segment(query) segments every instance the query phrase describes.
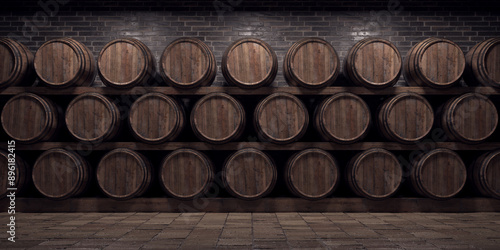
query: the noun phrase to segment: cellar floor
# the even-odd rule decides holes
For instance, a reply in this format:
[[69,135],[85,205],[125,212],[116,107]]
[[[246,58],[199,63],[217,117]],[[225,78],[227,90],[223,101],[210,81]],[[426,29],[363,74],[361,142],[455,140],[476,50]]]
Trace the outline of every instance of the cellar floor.
[[[0,248],[5,249],[175,249],[210,249],[309,248],[349,248],[378,249],[385,248],[408,249],[439,249],[448,248],[457,249],[466,248],[499,249],[500,239],[500,213],[18,213],[16,217],[16,243],[7,242],[7,235],[3,229]],[[5,230],[9,215],[1,212],[0,217]]]

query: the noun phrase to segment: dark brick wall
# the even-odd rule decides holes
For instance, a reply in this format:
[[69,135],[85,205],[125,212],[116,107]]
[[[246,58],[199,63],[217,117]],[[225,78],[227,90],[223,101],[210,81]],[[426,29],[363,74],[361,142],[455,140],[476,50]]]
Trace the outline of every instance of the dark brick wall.
[[[424,0],[405,1],[401,0],[373,1],[364,0],[354,1],[272,1],[220,0],[212,1],[97,1],[55,0],[21,1],[3,1],[4,6],[0,11],[0,36],[8,36],[20,40],[34,52],[41,44],[50,39],[60,37],[72,37],[84,43],[97,55],[102,47],[111,40],[122,37],[133,37],[139,39],[149,46],[158,60],[164,48],[173,40],[183,36],[196,37],[204,41],[213,49],[219,65],[224,51],[231,42],[243,37],[256,37],[268,42],[276,51],[279,61],[279,71],[274,86],[286,85],[281,70],[283,58],[287,50],[294,42],[303,37],[319,37],[330,41],[342,59],[353,44],[366,37],[379,37],[394,42],[404,56],[411,46],[428,37],[434,36],[452,39],[466,52],[475,44],[489,37],[500,36],[500,11],[495,1],[434,1]],[[224,86],[225,82],[219,69],[215,84]],[[400,84],[405,84],[401,77]],[[99,78],[96,84],[100,84]]]

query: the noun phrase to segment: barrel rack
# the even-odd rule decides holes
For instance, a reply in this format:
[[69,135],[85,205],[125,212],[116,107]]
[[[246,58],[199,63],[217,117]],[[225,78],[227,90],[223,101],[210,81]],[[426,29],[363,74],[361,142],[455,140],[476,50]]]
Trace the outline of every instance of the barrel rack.
[[[180,200],[172,198],[144,197],[123,201],[118,201],[108,198],[93,197],[73,198],[67,200],[57,201],[44,198],[25,198],[21,197],[16,199],[16,207],[18,211],[27,212],[192,212],[320,212],[491,212],[500,211],[500,200],[482,197],[458,198],[442,201],[433,200],[428,198],[400,197],[377,201],[356,197],[335,197],[312,201],[299,198],[279,197],[264,198],[252,201],[248,201],[235,198],[199,198],[192,200]],[[11,87],[0,90],[1,98],[27,92],[43,95],[79,95],[84,93],[95,92],[110,96],[127,95],[131,96],[154,92],[177,96],[200,96],[216,92],[222,92],[234,96],[265,96],[278,92],[283,92],[295,95],[326,96],[341,92],[348,92],[358,95],[376,95],[384,96],[410,92],[422,95],[453,96],[472,92],[490,96],[500,96],[500,90],[490,87],[456,87],[444,90],[422,87],[393,87],[376,90],[359,87],[336,86],[319,89],[306,89],[298,87],[265,87],[249,90],[236,87],[202,87],[190,90],[185,90],[161,86],[163,87],[136,87],[128,89],[115,89],[107,87],[78,87],[63,89],[54,89],[46,87]],[[282,145],[265,142],[244,141],[246,142],[232,142],[218,145],[202,142],[170,142],[154,145],[138,142],[103,142],[96,144],[77,142],[43,142],[32,144],[16,144],[16,150],[46,150],[57,147],[77,150],[91,146],[92,150],[109,150],[124,147],[134,150],[154,151],[163,150],[173,150],[183,147],[204,151],[216,150],[229,151],[250,147],[270,151],[298,151],[313,147],[328,150],[344,151],[349,150],[365,150],[376,147],[397,151],[418,150],[418,144],[403,144],[395,142],[359,142],[351,144],[341,144],[330,142],[298,142]],[[435,147],[446,148],[452,150],[488,151],[500,148],[500,142],[487,142],[475,145],[471,145],[459,142],[432,142]],[[0,199],[0,206],[3,210],[8,207],[9,199]],[[7,144],[1,143],[0,148],[7,149]]]

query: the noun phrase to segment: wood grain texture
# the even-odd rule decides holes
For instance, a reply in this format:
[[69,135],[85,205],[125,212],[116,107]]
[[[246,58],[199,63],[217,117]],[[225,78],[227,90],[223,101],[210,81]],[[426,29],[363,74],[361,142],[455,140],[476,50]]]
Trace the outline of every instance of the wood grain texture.
[[277,171],[272,159],[263,152],[252,148],[245,148],[247,149],[242,149],[231,155],[225,162],[222,173],[222,177],[226,191],[235,197],[248,200],[257,199],[265,196],[271,192],[275,185],[277,177]]
[[166,47],[160,60],[161,74],[164,80],[171,86],[179,88],[195,88],[201,86],[207,86],[211,85],[215,78],[217,69],[217,65],[215,57],[210,48],[204,43],[198,39],[194,38],[183,37],[175,40]]
[[408,52],[405,59],[403,68],[406,81],[410,84],[413,85],[427,86],[435,88],[446,88],[455,85],[460,79],[464,71],[465,65],[465,58],[463,53],[459,46],[450,40],[438,38],[428,38],[412,47]]
[[500,200],[500,150],[496,150],[494,151],[485,153],[478,158],[470,167],[468,173],[468,178],[470,182],[481,195],[495,198]]
[[[276,93],[282,92],[300,96],[308,96],[312,95],[321,96],[332,95],[341,92],[349,92],[353,94],[370,96],[375,95],[394,95],[402,93],[411,92],[422,95],[431,96],[441,96],[444,94],[443,90],[426,87],[409,87],[405,86],[380,89],[370,89],[363,87],[340,86],[332,87],[327,87],[320,89],[308,89],[300,87],[263,87],[256,89],[244,89],[236,87],[220,86],[213,86],[209,87],[201,87],[194,89],[182,89],[170,87],[135,87],[128,89],[118,89],[103,87],[77,87],[66,89],[60,89],[55,92],[51,88],[43,87],[9,87],[4,89],[0,89],[0,96],[7,96],[27,92],[42,95],[50,95],[59,96],[64,95],[73,96],[85,93],[92,92],[108,95],[132,95],[145,94],[151,92],[156,92],[168,95],[179,96],[197,96],[206,95],[215,92],[220,92],[232,95],[236,95],[247,96],[251,95],[260,96],[267,96]],[[472,92],[493,96],[499,96],[500,92],[497,88],[489,87],[478,86],[474,87],[461,87],[451,88],[446,90],[446,95],[459,95]]]
[[48,41],[41,46],[36,52],[34,60],[34,67],[37,74],[41,81],[48,87],[60,88],[64,88],[72,86],[90,86],[94,81],[96,73],[96,64],[91,51],[83,44],[71,38],[61,38]]
[[143,142],[155,144],[173,140],[177,137],[184,127],[185,121],[185,115],[183,109],[175,99],[160,93],[150,93],[142,96],[133,103],[130,109],[128,119],[131,130],[134,136]]
[[447,149],[438,148],[420,156],[414,161],[410,176],[411,184],[414,190],[421,195],[434,199],[448,199],[453,197],[461,191],[465,184],[467,176],[467,170],[459,155],[452,151]]
[[467,53],[465,57],[466,63],[464,75],[464,79],[467,83],[472,85],[477,84],[482,84],[486,86],[500,87],[500,38],[491,38],[477,44]]
[[493,134],[497,127],[498,123],[498,114],[495,105],[484,95],[473,93],[469,93],[450,99],[442,108],[441,116],[440,119],[441,125],[451,139],[469,143],[478,143],[484,141]]
[[171,196],[180,199],[192,199],[198,197],[200,197],[208,191],[212,183],[214,173],[212,164],[209,158],[200,152],[190,149],[178,149],[166,156],[162,162],[159,172],[160,174],[160,183],[164,191]]
[[300,99],[292,95],[285,93],[276,93],[267,97],[258,104],[254,112],[254,126],[258,134],[261,141],[268,141],[281,144],[285,144],[300,140],[306,131],[309,123],[309,115],[307,109]]
[[[389,150],[403,151],[420,150],[421,144],[404,144],[396,142],[390,142],[385,141],[381,142],[360,142],[349,144],[343,144],[332,142],[297,142],[286,144],[278,144],[270,142],[231,142],[224,144],[214,144],[203,142],[168,142],[161,144],[149,144],[138,142],[103,142],[99,144],[76,142],[42,142],[28,145],[18,144],[16,150],[47,150],[56,147],[62,147],[74,150],[82,150],[82,145],[88,145],[92,146],[93,150],[111,150],[120,147],[126,147],[135,150],[162,151],[166,150],[170,151],[185,147],[187,147],[202,151],[225,150],[231,151],[237,148],[243,148],[252,147],[260,150],[279,151],[298,151],[310,148],[319,148],[324,150],[351,151],[367,150],[377,146]],[[434,142],[435,148],[446,148],[452,150],[480,151],[493,150],[500,148],[500,142],[485,142],[478,144],[469,144],[458,142]],[[442,133],[438,133],[434,135],[439,139],[444,137]],[[7,145],[0,145],[0,149],[7,149]]]
[[371,124],[371,117],[370,110],[365,102],[359,97],[350,93],[344,92],[342,93],[338,93],[326,99],[316,108],[314,118],[314,124],[315,128],[325,140],[332,141],[339,143],[353,143],[362,140],[369,131]]
[[107,153],[100,161],[97,167],[96,174],[99,187],[104,194],[111,198],[119,200],[124,200],[139,197],[145,193],[151,185],[153,172],[149,160],[141,154],[135,151],[125,148],[118,148]]
[[319,88],[331,85],[336,79],[340,71],[340,62],[336,52],[332,45],[325,40],[318,38],[304,38],[293,44],[289,49],[284,59],[283,66],[283,71],[285,78],[290,85],[308,88]]
[[77,96],[73,99],[67,107],[65,119],[67,127],[72,136],[81,141],[92,142],[109,140],[115,136],[119,129],[121,119],[118,107],[108,98],[100,94],[94,93],[88,93]]
[[352,191],[356,194],[363,197],[376,200],[385,199],[394,195],[397,191],[402,181],[403,171],[399,162],[395,155],[384,149],[376,148],[375,148],[361,152],[354,156],[348,164],[345,174],[347,182]]
[[295,195],[307,199],[313,200],[322,199],[330,196],[336,189],[339,183],[340,175],[339,167],[335,159],[327,152],[320,149],[313,148],[298,152],[289,159],[285,171],[285,179],[288,189]]
[[[6,151],[0,150],[0,199],[5,198],[10,192],[7,188],[18,188],[15,191],[17,197],[23,194],[26,189],[31,185],[31,169],[26,163],[19,155],[16,151],[14,155],[9,157],[9,153]],[[14,181],[8,179],[12,176],[16,177]],[[15,175],[8,174],[11,170]],[[12,181],[15,185],[9,185]],[[16,165],[11,165],[8,163],[13,163]],[[15,158],[15,164],[13,161]]]
[[30,93],[23,93],[13,97],[7,102],[3,108],[1,116],[1,120],[3,128],[7,135],[19,142],[24,143],[34,143],[51,139],[54,135],[59,124],[59,112],[58,107],[53,104],[49,99]]
[[212,93],[201,98],[194,106],[191,112],[191,126],[195,135],[202,140],[211,143],[220,144],[235,140],[239,138],[244,130],[246,118],[244,109],[240,102],[228,95],[223,93]]
[[156,76],[156,64],[153,56],[149,48],[139,40],[131,38],[123,38],[114,40],[105,45],[99,54],[98,63],[99,75],[103,83],[107,86],[117,88],[129,88],[146,84]]
[[408,92],[393,97],[386,100],[379,109],[377,119],[378,128],[387,139],[403,143],[413,143],[422,139],[431,131],[434,121],[434,114],[433,109],[429,102],[422,96]]
[[344,75],[353,83],[360,86],[377,89],[390,87],[397,83],[401,74],[402,64],[401,56],[396,46],[387,40],[374,38],[367,38],[358,42],[349,50],[344,62]]
[[90,167],[84,159],[76,153],[60,148],[56,148],[43,152],[38,158],[33,166],[32,179],[35,186],[40,193],[48,198],[60,200],[78,196],[80,195],[85,191],[92,176]]
[[228,47],[224,53],[221,66],[223,75],[227,82],[232,85],[243,88],[257,88],[262,86],[266,86],[272,83],[276,77],[278,64],[276,54],[270,45],[261,40],[252,38],[246,38],[236,41]]
[[15,40],[8,38],[0,38],[0,88],[4,88],[9,86],[22,85],[31,85],[35,79],[35,74],[33,66],[34,56],[28,48]]

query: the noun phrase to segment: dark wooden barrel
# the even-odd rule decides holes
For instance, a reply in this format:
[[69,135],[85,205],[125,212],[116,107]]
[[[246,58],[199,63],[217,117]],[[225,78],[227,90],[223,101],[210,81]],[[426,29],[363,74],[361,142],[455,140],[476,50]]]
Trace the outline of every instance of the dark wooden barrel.
[[486,153],[481,156],[474,162],[469,169],[468,174],[469,179],[475,188],[481,195],[495,198],[500,200],[500,150],[490,152]]
[[449,100],[441,109],[441,114],[440,118],[441,126],[451,139],[468,143],[478,143],[482,142],[491,136],[497,128],[498,120],[498,114],[495,106],[486,96],[475,93],[468,93]]
[[284,144],[298,141],[306,132],[309,122],[309,115],[307,109],[300,99],[288,93],[275,93],[262,100],[257,106],[254,113],[254,126],[258,134],[261,141],[270,141],[274,143]]
[[17,85],[31,85],[35,79],[35,74],[33,66],[34,56],[28,48],[15,40],[8,38],[0,38],[0,57],[3,60],[0,60],[0,88]]
[[67,107],[65,119],[67,127],[72,136],[81,141],[91,142],[104,141],[111,139],[116,135],[119,129],[121,119],[119,109],[109,98],[97,93],[85,93],[74,98]]
[[371,117],[370,110],[366,103],[359,97],[353,94],[345,92],[342,92],[334,95],[326,99],[316,108],[314,118],[314,124],[315,128],[323,138],[328,141],[333,141],[339,143],[352,143],[363,139],[369,131],[371,124]]
[[81,195],[86,189],[92,177],[92,175],[90,167],[84,159],[76,153],[60,148],[56,148],[43,152],[38,158],[33,166],[32,177],[34,185],[41,194],[52,199],[65,199]]
[[328,42],[319,38],[304,38],[293,44],[289,49],[284,59],[283,66],[283,71],[285,78],[290,85],[308,88],[319,88],[329,86],[335,81],[339,74],[340,70],[340,62],[336,52],[332,45]]
[[413,143],[419,141],[429,133],[432,128],[434,121],[434,114],[433,109],[429,102],[424,97],[414,93],[406,92],[388,99],[381,106],[378,111],[377,122],[379,129],[386,138],[390,140],[402,143]]
[[136,86],[144,85],[150,82],[156,75],[156,65],[155,60],[149,48],[139,40],[131,38],[123,38],[114,40],[105,45],[101,51],[98,58],[98,63],[99,75],[103,83],[107,86],[117,88],[130,88]]
[[285,179],[288,189],[295,195],[307,199],[313,200],[325,198],[329,196],[334,192],[338,185],[340,176],[339,167],[335,159],[327,152],[320,149],[313,148],[301,151],[292,156],[288,161],[285,172]]
[[3,108],[1,116],[1,123],[7,135],[19,142],[24,143],[34,143],[49,140],[53,137],[58,127],[59,121],[59,109],[49,99],[30,93],[21,93],[11,98]]
[[273,82],[276,76],[278,68],[277,56],[271,46],[261,40],[252,38],[246,38],[236,41],[227,48],[223,56],[221,65],[223,76],[229,84],[244,88],[256,88],[269,85]]
[[201,98],[194,106],[191,112],[191,126],[195,135],[199,138],[210,143],[221,144],[234,140],[240,137],[245,127],[245,112],[243,106],[234,98],[224,93],[212,93]]
[[71,38],[61,38],[51,40],[43,44],[38,50],[35,55],[34,62],[34,67],[37,74],[41,81],[50,87],[63,88],[73,86],[90,86],[94,81],[96,73],[96,64],[91,51],[83,44]]
[[277,177],[277,170],[271,158],[263,152],[259,150],[251,148],[245,148],[247,149],[242,149],[231,155],[225,162],[222,173],[222,177],[225,188],[231,195],[238,198],[250,200],[264,197],[272,191],[275,185]]
[[500,37],[488,39],[474,46],[465,56],[465,65],[464,80],[470,84],[482,84],[486,86],[500,87]]
[[174,140],[180,133],[184,127],[185,121],[185,116],[183,108],[175,99],[160,93],[149,93],[142,96],[133,103],[130,109],[128,119],[132,134],[138,139],[144,142],[153,144],[157,143],[161,143]]
[[174,151],[164,158],[159,171],[160,177],[160,183],[167,194],[178,199],[192,199],[196,197],[200,197],[208,191],[213,180],[213,166],[209,158],[200,152],[192,149],[179,149]]
[[97,182],[102,192],[106,195],[114,199],[123,200],[134,198],[143,195],[149,188],[152,182],[153,169],[148,159],[138,152],[125,148],[118,148],[107,153],[100,161],[96,170]]
[[[0,150],[0,199],[5,198],[11,191],[7,188],[16,188],[15,192],[17,197],[20,194],[22,194],[26,187],[30,185],[31,181],[31,170],[24,160],[19,157],[19,153],[15,152],[12,154],[6,151]],[[14,173],[14,175],[8,173]],[[10,178],[16,178],[13,180]]]
[[410,176],[411,184],[414,190],[420,195],[435,199],[446,199],[451,198],[459,193],[464,186],[467,178],[467,170],[459,155],[452,151],[447,149],[440,148],[431,151],[418,157],[413,163],[413,165]]
[[168,45],[165,49],[160,60],[160,65],[162,78],[171,86],[181,88],[194,88],[202,86],[207,86],[211,85],[215,78],[217,69],[217,63],[214,55],[210,48],[204,43],[198,39],[185,37],[177,39]]
[[396,46],[387,40],[374,38],[367,38],[358,42],[349,50],[344,63],[344,75],[353,83],[360,86],[371,88],[383,88],[390,87],[397,83],[401,74],[402,62],[401,56]]
[[403,171],[398,159],[390,152],[384,149],[378,148],[373,148],[357,154],[350,161],[347,166],[345,174],[346,180],[349,186],[354,193],[360,196],[371,199],[385,199],[395,194],[399,187],[402,181]]
[[411,85],[415,85],[426,86],[434,88],[443,88],[450,87],[459,82],[465,67],[465,58],[463,53],[459,46],[450,40],[438,38],[428,38],[412,47],[407,54],[403,66],[404,76],[407,82]]

